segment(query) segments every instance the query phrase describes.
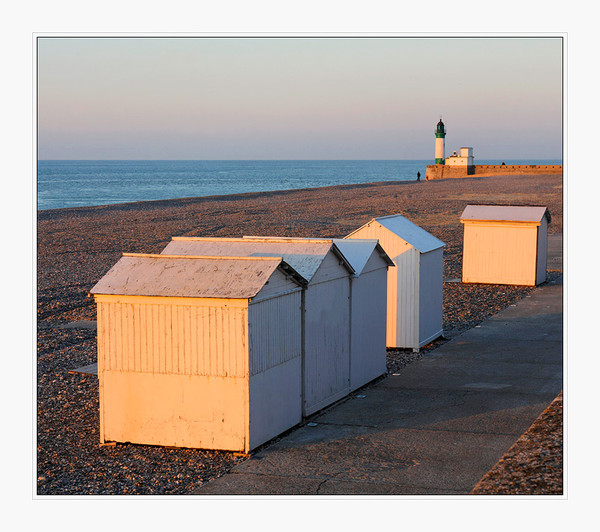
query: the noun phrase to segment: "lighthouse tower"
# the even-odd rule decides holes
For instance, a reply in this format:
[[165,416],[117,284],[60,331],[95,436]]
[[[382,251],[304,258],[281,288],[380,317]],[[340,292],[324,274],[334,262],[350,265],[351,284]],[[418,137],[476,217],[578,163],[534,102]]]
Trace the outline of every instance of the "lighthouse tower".
[[444,124],[441,118],[437,124],[435,136],[436,136],[435,151],[435,164],[445,164],[445,139],[446,133]]

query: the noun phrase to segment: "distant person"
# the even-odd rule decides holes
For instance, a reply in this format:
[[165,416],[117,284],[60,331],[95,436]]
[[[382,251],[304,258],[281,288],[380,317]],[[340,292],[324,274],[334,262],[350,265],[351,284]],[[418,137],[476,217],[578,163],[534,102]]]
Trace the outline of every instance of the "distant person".
[[420,172],[417,172],[417,181],[420,181]]
[[500,165],[505,166],[505,162],[501,162],[503,163]]

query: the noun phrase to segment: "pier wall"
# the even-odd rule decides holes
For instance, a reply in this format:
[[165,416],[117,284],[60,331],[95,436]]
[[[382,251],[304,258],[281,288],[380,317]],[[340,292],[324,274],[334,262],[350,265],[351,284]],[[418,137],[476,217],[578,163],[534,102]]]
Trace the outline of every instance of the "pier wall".
[[541,174],[562,174],[562,165],[485,165],[463,166],[453,166],[447,165],[436,164],[432,165],[427,165],[426,174],[426,180],[467,177],[476,176],[499,175]]

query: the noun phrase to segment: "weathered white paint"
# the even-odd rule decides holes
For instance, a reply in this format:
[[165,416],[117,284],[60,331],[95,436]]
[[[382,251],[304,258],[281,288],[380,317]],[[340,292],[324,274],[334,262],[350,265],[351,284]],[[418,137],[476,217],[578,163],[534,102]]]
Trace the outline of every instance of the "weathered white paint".
[[248,451],[248,380],[239,378],[195,376],[126,372],[99,372],[100,386],[101,444],[108,441],[127,442],[140,444],[242,451]]
[[[420,255],[419,288],[419,342],[420,346],[424,345],[432,341],[441,335],[443,331],[443,294],[440,288],[440,282],[443,286],[443,249],[440,248]],[[424,281],[429,279],[429,283]]]
[[389,321],[388,347],[419,348],[419,324],[420,308],[419,303],[420,281],[419,275],[420,269],[420,251],[404,242],[401,247],[397,247],[394,261],[397,267],[392,270],[396,275],[396,287],[395,297],[391,298],[391,303],[395,304],[392,315],[394,319]]
[[276,436],[302,420],[302,333],[301,329],[302,293],[297,290],[285,297],[255,298],[249,306],[249,400],[250,410],[249,447],[254,448]]
[[545,207],[510,206],[495,206],[469,205],[465,209],[461,218],[464,228],[462,282],[468,283],[485,283],[534,286],[546,280],[547,228],[549,213]]
[[228,300],[189,298],[165,298],[129,296],[97,295],[98,311],[98,348],[104,355],[99,362],[99,371],[114,371],[144,373],[242,377],[248,373],[247,358],[238,355],[247,351],[247,325],[248,317],[247,300]]
[[[318,239],[267,237],[255,237],[247,236],[243,239],[246,246],[259,247],[263,253],[281,253],[293,265],[301,269],[309,281],[305,290],[304,325],[303,402],[303,415],[307,416],[312,414],[347,395],[350,391],[350,315],[349,302],[350,276],[354,273],[349,263],[330,239]],[[304,260],[303,256],[311,257],[310,263]],[[302,268],[308,264],[312,265],[310,269]],[[318,265],[314,259],[319,258]]]
[[[162,445],[248,451],[301,421],[300,373],[302,349],[300,332],[302,317],[300,276],[283,262],[272,270],[270,264],[274,259],[253,261],[246,258],[224,260],[209,258],[159,256],[123,257],[134,272],[143,273],[143,284],[122,281],[133,278],[123,265],[112,269],[92,290],[98,306],[98,372],[100,388],[100,442],[115,441]],[[227,294],[255,290],[255,282],[245,282],[249,264],[263,264],[255,273],[271,272],[262,280],[263,286],[253,297],[195,297],[204,283],[225,278],[220,266],[239,279],[239,285],[222,283]],[[179,287],[185,286],[184,279],[189,282],[189,295],[157,296],[153,293],[152,273],[159,287],[164,285],[165,274]],[[219,294],[214,284],[204,292],[214,295]],[[118,294],[129,289],[136,295]],[[149,295],[140,294],[142,285]],[[260,383],[261,392],[256,392],[256,383]],[[238,262],[237,270],[229,262]],[[201,269],[197,262],[205,262]],[[200,270],[204,275],[194,276]]]
[[351,322],[350,372],[350,390],[353,391],[385,373],[386,363],[387,270],[394,265],[376,239],[333,239],[336,245],[348,260],[355,271],[355,275],[351,277],[350,294]]
[[[343,397],[350,392],[350,278],[354,273],[352,266],[331,239],[285,238],[279,237],[248,236],[241,238],[174,237],[162,253],[174,253],[183,255],[216,254],[223,256],[233,255],[259,257],[279,256],[307,281],[304,297],[303,319],[300,330],[303,340],[302,381],[303,415],[307,416]],[[288,334],[287,330],[277,332],[282,335]]]
[[[228,238],[196,237],[174,237],[160,254],[171,255],[190,255],[241,256],[262,258],[281,257],[309,282],[317,270],[326,254],[333,251],[334,255],[338,250],[332,248],[332,241],[320,239],[292,239],[260,237]],[[341,256],[341,260],[346,260]]]
[[537,251],[536,284],[540,284],[546,281],[547,275],[547,265],[548,243],[548,238],[547,234],[548,222],[545,216],[543,217],[538,228]]
[[310,415],[348,394],[350,390],[349,375],[350,369],[350,318],[349,295],[349,278],[347,274],[333,279],[333,263],[330,268],[323,272],[322,282],[314,281],[307,286],[305,298],[305,351],[304,374],[304,415]]
[[[287,264],[279,257],[194,256],[157,254],[139,254],[125,253],[121,258],[95,286],[92,293],[131,295],[149,295],[171,297],[201,297],[244,298],[254,297],[263,287],[266,281],[276,269],[286,270]],[[298,273],[290,269],[290,276]]]
[[546,207],[534,206],[515,206],[493,205],[467,205],[464,210],[461,216],[461,221],[504,222],[522,222],[539,223],[545,217],[549,222],[550,216],[549,212]]
[[386,370],[386,323],[387,301],[387,265],[376,253],[369,261],[359,277],[351,278],[351,351],[350,374],[350,389],[353,391],[384,374]]
[[301,331],[299,318],[301,310],[301,293],[297,290],[284,297],[273,297],[266,299],[252,301],[248,309],[248,321],[250,349],[250,358],[249,372],[252,377],[301,355]]
[[253,449],[285,431],[302,420],[301,387],[301,377],[302,365],[300,356],[296,356],[288,361],[251,376],[249,380],[249,402],[250,406],[249,417],[249,448]]
[[442,314],[441,304],[443,288],[442,267],[442,250],[444,243],[429,233],[400,215],[392,215],[372,220],[346,237],[350,239],[378,239],[379,243],[396,267],[388,269],[386,328],[386,342],[388,347],[417,349],[441,335],[443,331],[441,324]]
[[377,218],[376,222],[386,228],[397,236],[401,236],[402,240],[417,248],[421,253],[425,253],[435,249],[441,248],[446,245],[434,236],[409,220],[403,216],[399,215],[390,215]]

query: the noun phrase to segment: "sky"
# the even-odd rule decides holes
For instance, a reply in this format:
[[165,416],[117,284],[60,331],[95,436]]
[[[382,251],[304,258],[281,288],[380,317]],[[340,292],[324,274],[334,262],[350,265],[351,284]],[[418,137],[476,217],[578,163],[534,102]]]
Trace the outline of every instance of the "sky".
[[37,159],[429,159],[434,157],[435,125],[441,117],[446,125],[446,156],[463,146],[472,146],[476,159],[558,159],[562,158],[563,116],[562,38],[558,37],[330,37],[326,38],[226,37],[43,37],[37,38]]

